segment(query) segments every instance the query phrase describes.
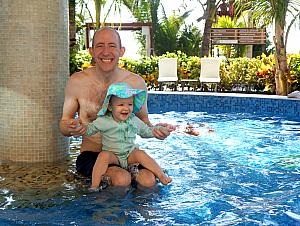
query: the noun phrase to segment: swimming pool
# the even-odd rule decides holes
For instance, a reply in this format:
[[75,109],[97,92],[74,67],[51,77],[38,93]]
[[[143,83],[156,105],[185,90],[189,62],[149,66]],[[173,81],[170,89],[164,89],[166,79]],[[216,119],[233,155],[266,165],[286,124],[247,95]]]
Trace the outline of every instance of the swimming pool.
[[193,92],[162,92],[157,91],[153,92],[150,92],[148,100],[149,109],[150,113],[174,111],[184,112],[189,111],[195,111],[213,113],[250,113],[258,115],[280,116],[282,117],[293,118],[297,121],[300,117],[300,99],[292,98],[288,98],[285,96],[268,95],[248,94],[217,93]]
[[[141,225],[300,225],[300,121],[296,114],[288,116],[263,112],[255,113],[240,111],[226,112],[219,108],[214,112],[203,108],[205,101],[199,101],[199,108],[194,111],[187,109],[183,111],[173,108],[172,104],[183,106],[170,99],[166,109],[157,107],[157,99],[163,96],[150,96],[149,103],[152,110],[150,117],[153,122],[168,122],[180,125],[204,123],[208,126],[198,128],[204,133],[200,136],[184,136],[180,134],[173,134],[164,141],[137,138],[138,143],[154,157],[173,179],[172,185],[166,186],[159,185],[149,190],[109,188],[99,193],[87,193],[88,181],[75,174],[74,161],[78,151],[77,147],[81,140],[73,140],[69,160],[56,165],[42,166],[2,165],[0,169],[0,225],[130,225],[134,224]],[[215,129],[214,133],[206,133],[207,128]],[[210,103],[206,102],[208,106],[215,106]],[[297,109],[297,104],[290,109]]]

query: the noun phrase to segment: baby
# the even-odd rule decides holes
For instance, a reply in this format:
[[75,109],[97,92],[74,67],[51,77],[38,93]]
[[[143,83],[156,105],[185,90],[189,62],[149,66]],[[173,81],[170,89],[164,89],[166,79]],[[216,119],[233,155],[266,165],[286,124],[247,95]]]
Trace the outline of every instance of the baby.
[[168,176],[166,175],[154,159],[153,159],[146,153],[138,148],[138,146],[135,142],[136,136],[137,134],[144,138],[150,138],[155,136],[154,130],[167,130],[164,126],[150,127],[133,114],[139,112],[146,100],[146,91],[144,90],[132,89],[127,83],[117,83],[111,85],[108,89],[102,108],[98,113],[98,118],[94,121],[86,125],[86,135],[89,136],[100,132],[102,136],[102,150],[99,154],[93,169],[91,190],[98,188],[102,178],[106,171],[109,164],[113,164],[120,165],[123,169],[128,169],[128,165],[138,163],[147,169],[153,172],[155,176],[159,179],[161,183],[165,185],[169,184],[173,180]]

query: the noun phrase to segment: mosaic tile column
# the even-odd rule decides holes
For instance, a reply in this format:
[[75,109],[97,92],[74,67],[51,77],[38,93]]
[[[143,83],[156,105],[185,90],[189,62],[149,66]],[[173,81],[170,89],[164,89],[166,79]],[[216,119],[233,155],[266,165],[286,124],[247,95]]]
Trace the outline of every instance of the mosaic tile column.
[[65,83],[69,75],[68,62],[68,0],[63,0],[0,0],[0,123],[0,163],[5,161],[24,162],[51,162],[63,159],[66,155],[69,147],[68,140],[61,135],[59,129],[59,120],[61,116]]

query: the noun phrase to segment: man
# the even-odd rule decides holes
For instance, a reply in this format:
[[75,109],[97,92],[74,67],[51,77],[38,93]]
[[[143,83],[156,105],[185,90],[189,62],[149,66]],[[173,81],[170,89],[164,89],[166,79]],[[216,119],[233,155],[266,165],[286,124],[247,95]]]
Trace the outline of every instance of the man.
[[[113,83],[124,82],[136,89],[142,89],[147,91],[146,85],[142,77],[125,70],[118,67],[119,58],[123,56],[125,49],[122,45],[120,37],[117,31],[111,28],[105,27],[95,32],[92,45],[89,51],[95,62],[95,66],[76,73],[71,76],[68,81],[65,90],[65,98],[62,117],[60,123],[60,129],[63,135],[68,136],[81,136],[86,132],[82,124],[86,124],[96,119],[98,111],[101,109],[108,87]],[[92,170],[102,146],[100,133],[90,137],[83,136],[81,148],[81,152],[77,159],[76,164],[77,171],[86,176],[91,176]],[[110,166],[105,174],[110,177],[112,185],[117,186],[128,186],[131,182],[131,176],[129,172],[117,166]],[[154,174],[146,169],[141,169],[136,179],[139,184],[146,187],[154,186],[156,182]],[[146,101],[140,112],[136,113],[139,118],[150,126]],[[161,139],[165,138],[170,134],[164,130],[159,130],[156,135]],[[81,119],[73,119],[77,111]]]

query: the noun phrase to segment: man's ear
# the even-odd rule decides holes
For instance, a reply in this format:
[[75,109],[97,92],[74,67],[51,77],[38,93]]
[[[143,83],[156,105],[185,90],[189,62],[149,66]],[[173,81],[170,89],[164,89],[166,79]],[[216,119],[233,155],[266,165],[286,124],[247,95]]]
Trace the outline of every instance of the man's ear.
[[95,65],[95,58],[93,56],[94,56],[94,52],[92,47],[89,47],[88,52],[89,50],[89,53],[92,57],[91,62],[92,65]]
[[89,47],[89,54],[93,57],[94,54],[93,49],[92,47]]
[[124,48],[126,47],[121,47],[120,50],[120,56],[121,58],[124,54],[126,49]]

